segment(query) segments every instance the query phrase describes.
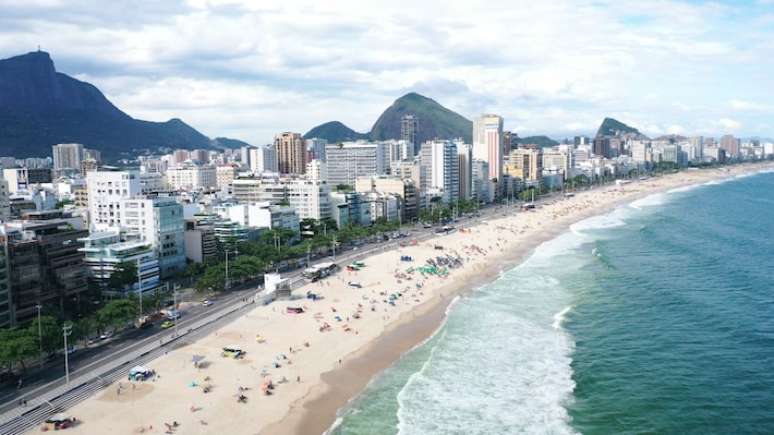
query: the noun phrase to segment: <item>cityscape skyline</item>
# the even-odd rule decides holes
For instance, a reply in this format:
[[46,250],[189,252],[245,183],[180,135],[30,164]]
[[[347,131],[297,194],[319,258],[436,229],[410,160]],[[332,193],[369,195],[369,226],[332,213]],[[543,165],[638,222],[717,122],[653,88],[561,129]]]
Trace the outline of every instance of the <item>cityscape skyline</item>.
[[134,117],[159,121],[179,117],[211,137],[230,136],[256,144],[269,143],[277,131],[305,131],[326,121],[339,120],[358,131],[368,131],[380,112],[401,94],[414,91],[427,95],[471,120],[483,113],[499,113],[505,120],[505,129],[524,135],[545,134],[558,139],[580,134],[592,135],[601,118],[610,116],[637,127],[645,134],[774,136],[767,122],[774,108],[767,103],[771,97],[765,74],[773,47],[767,40],[766,24],[774,19],[770,2],[718,3],[664,1],[645,5],[634,2],[562,2],[518,8],[472,8],[453,2],[441,13],[426,13],[427,5],[372,4],[367,12],[345,2],[335,5],[269,4],[253,5],[219,1],[149,4],[103,11],[89,2],[66,4],[52,0],[5,8],[1,21],[0,58],[41,47],[55,56],[60,71],[97,85],[113,102]]

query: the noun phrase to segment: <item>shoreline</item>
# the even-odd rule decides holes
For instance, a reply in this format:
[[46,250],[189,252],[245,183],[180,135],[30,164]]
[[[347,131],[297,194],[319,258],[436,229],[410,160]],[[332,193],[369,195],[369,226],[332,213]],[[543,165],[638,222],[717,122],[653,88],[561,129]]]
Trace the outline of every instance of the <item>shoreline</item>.
[[[496,264],[487,268],[485,278],[472,287],[466,286],[468,280],[458,286],[456,293],[438,300],[429,300],[412,312],[405,313],[381,335],[365,346],[347,355],[347,363],[321,375],[321,382],[315,386],[303,397],[292,403],[287,415],[281,420],[270,425],[259,433],[268,435],[321,434],[326,435],[336,427],[341,412],[363,393],[371,381],[409,352],[421,346],[437,334],[443,327],[455,300],[473,293],[477,288],[494,282],[503,271],[516,267],[528,259],[539,246],[568,231],[572,225],[591,217],[604,215],[624,205],[655,194],[677,192],[687,188],[697,188],[711,181],[722,180],[732,180],[740,175],[749,176],[774,167],[774,162],[745,164],[743,171],[735,172],[740,166],[732,167],[721,176],[697,182],[679,183],[675,185],[665,186],[611,202],[567,218],[525,248],[517,249],[497,259]],[[413,339],[405,342],[407,331],[414,329],[409,334]],[[604,186],[609,188],[618,186]]]
[[[131,384],[131,390],[122,392],[121,382],[114,383],[75,407],[69,412],[83,423],[72,429],[73,433],[98,433],[111,430],[139,433],[161,433],[165,422],[180,422],[183,433],[310,434],[327,432],[336,421],[340,411],[361,394],[371,380],[441,329],[454,299],[466,296],[527,259],[537,247],[567,231],[572,224],[653,194],[774,168],[772,161],[730,167],[723,171],[716,168],[683,172],[622,185],[610,185],[578,193],[571,198],[550,198],[529,213],[508,207],[475,222],[463,222],[459,231],[400,248],[374,254],[363,260],[370,266],[359,272],[342,271],[320,282],[307,284],[294,292],[297,296],[311,290],[323,297],[318,302],[298,298],[255,308],[230,324],[147,364],[165,376],[149,382]],[[424,264],[424,259],[451,253],[464,259],[461,266],[451,270],[448,277],[431,274],[403,273],[404,269]],[[235,344],[247,351],[246,357],[236,361],[221,357],[221,347]],[[264,397],[259,388],[266,375],[278,383],[273,395]],[[248,387],[249,403],[237,404],[234,393],[243,386]],[[191,367],[191,355],[204,355],[208,363],[205,369]],[[303,306],[306,313],[298,315],[287,314],[285,308]],[[412,255],[418,262],[408,264],[398,259],[402,255]],[[201,384],[213,384],[212,393],[201,395]],[[402,297],[388,303],[386,294],[402,292]],[[348,280],[357,280],[363,288],[351,288]],[[446,250],[435,250],[440,243]]]

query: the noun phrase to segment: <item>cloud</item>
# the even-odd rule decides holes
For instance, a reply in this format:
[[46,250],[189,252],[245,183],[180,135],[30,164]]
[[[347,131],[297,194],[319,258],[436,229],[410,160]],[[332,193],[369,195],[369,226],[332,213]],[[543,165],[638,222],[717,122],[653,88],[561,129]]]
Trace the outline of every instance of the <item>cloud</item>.
[[351,0],[333,2],[268,0],[262,1],[213,0],[112,2],[108,5],[94,0],[36,0],[22,3],[0,0],[0,58],[35,49],[38,44],[51,53],[59,70],[95,84],[130,115],[159,121],[178,116],[210,136],[232,136],[264,144],[279,130],[305,131],[324,121],[339,120],[360,131],[366,131],[386,107],[404,92],[416,90],[470,118],[483,111],[503,114],[507,128],[558,136],[593,133],[603,117],[626,113],[628,118],[664,132],[677,125],[688,132],[721,133],[723,109],[731,109],[744,126],[756,126],[748,134],[773,135],[759,129],[767,112],[753,102],[774,99],[774,87],[768,74],[774,60],[773,32],[763,25],[750,30],[747,18],[761,15],[760,6],[732,6],[716,3],[673,0],[646,2],[631,0],[563,0],[525,3],[493,0],[485,7],[461,0],[438,3],[377,0],[365,4]]
[[734,110],[739,111],[770,111],[770,107],[766,105],[754,102],[736,99],[729,100],[730,107]]
[[729,118],[721,118],[717,123],[720,128],[724,131],[732,132],[741,129],[742,125],[740,122]]

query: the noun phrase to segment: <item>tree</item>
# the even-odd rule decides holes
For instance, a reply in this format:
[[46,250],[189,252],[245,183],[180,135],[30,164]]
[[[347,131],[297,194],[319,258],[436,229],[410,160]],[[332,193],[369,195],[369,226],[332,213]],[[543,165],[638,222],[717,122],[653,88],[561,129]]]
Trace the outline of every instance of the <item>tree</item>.
[[55,317],[46,315],[40,317],[40,331],[38,328],[38,319],[34,318],[32,322],[27,328],[28,333],[35,338],[36,344],[39,340],[39,330],[42,340],[39,345],[42,347],[43,352],[48,353],[59,349],[62,345],[62,335],[60,325]]
[[0,329],[0,364],[11,369],[16,362],[21,365],[23,371],[26,371],[26,367],[23,361],[37,357],[39,350],[37,336],[30,333],[29,328],[16,328],[14,329]]
[[97,312],[97,324],[100,329],[107,327],[119,328],[125,325],[138,315],[138,307],[136,302],[131,299],[117,299],[109,302]]
[[137,265],[133,262],[122,262],[117,264],[108,281],[109,287],[116,290],[123,290],[138,281],[137,274]]

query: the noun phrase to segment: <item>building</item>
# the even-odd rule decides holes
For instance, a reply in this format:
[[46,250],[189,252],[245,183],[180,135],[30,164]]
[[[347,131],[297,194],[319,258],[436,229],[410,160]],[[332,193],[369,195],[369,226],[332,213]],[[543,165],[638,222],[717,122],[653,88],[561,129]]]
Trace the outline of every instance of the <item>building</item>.
[[479,203],[489,203],[494,199],[492,183],[489,177],[490,172],[488,163],[483,160],[474,159],[472,165],[472,174],[473,196]]
[[331,218],[336,221],[338,228],[343,228],[350,225],[361,225],[366,226],[372,224],[371,211],[371,207],[365,195],[357,192],[347,191],[349,192],[333,192],[330,194],[331,214]]
[[474,120],[473,129],[473,158],[487,162],[489,167],[489,173],[488,175],[490,179],[499,179],[503,172],[503,164],[504,160],[503,149],[503,118],[497,115],[489,114],[485,114]]
[[251,148],[249,151],[249,167],[253,174],[259,175],[264,172],[278,172],[278,164],[277,147],[273,144],[272,144]]
[[384,143],[352,142],[326,146],[326,151],[328,171],[328,183],[334,186],[343,185],[354,186],[356,178],[385,174],[387,169],[387,161]]
[[185,230],[184,234],[185,244],[185,254],[187,259],[196,263],[203,263],[213,261],[217,258],[217,241],[213,225],[200,223],[195,220],[187,220],[185,223]]
[[284,182],[286,186],[287,203],[297,212],[299,219],[314,219],[319,220],[331,217],[331,208],[330,197],[331,191],[328,184],[324,182],[301,179],[291,179]]
[[84,158],[84,148],[82,144],[72,143],[60,144],[52,146],[53,162],[55,171],[68,170],[81,171],[81,163]]
[[727,158],[733,159],[738,157],[740,152],[740,145],[741,141],[732,135],[725,135],[720,138],[720,142],[719,147],[724,150]]
[[393,195],[399,198],[400,219],[404,222],[410,222],[414,220],[418,217],[418,198],[416,186],[414,182],[411,178],[402,178],[395,176],[376,176],[374,177],[362,177],[357,180],[355,186],[355,190],[360,193],[369,193],[373,192]]
[[519,148],[510,152],[508,165],[506,169],[508,174],[525,182],[539,182],[542,174],[542,150],[538,147],[532,148]]
[[295,210],[289,206],[274,205],[269,202],[261,202],[263,203],[243,204],[238,204],[219,207],[216,211],[220,217],[247,227],[275,229],[282,228],[298,232],[300,222],[299,217]]
[[611,158],[611,153],[610,138],[603,136],[599,136],[594,139],[592,151],[594,155],[607,158]]
[[363,196],[370,209],[369,213],[371,220],[371,224],[381,219],[388,221],[401,221],[402,217],[400,206],[402,202],[401,198],[397,195],[387,193],[375,192],[364,193]]
[[217,173],[215,167],[209,166],[185,165],[186,166],[172,167],[166,171],[167,183],[172,190],[184,190],[188,191],[213,189],[217,187]]
[[454,142],[437,140],[425,142],[422,146],[420,154],[420,165],[421,191],[426,198],[435,197],[440,197],[445,204],[456,202],[459,198],[459,167],[457,146]]
[[[9,197],[8,182],[4,179],[0,177],[0,223],[7,221],[10,217],[11,214]],[[2,307],[0,307],[0,324],[2,324]],[[0,289],[0,301],[1,297],[2,289]]]
[[262,177],[252,178],[237,178],[232,183],[232,194],[235,200],[241,203],[249,204],[263,202],[269,202],[274,204],[278,204],[286,200],[286,188],[277,175],[269,176],[266,175]]
[[305,140],[305,145],[310,158],[310,160],[319,160],[326,163],[326,156],[325,149],[328,143],[326,139],[318,138],[311,138]]
[[10,303],[10,317],[12,326],[32,319],[37,313],[37,304],[55,307],[63,314],[65,303],[79,305],[81,296],[87,291],[87,269],[84,262],[84,254],[78,250],[84,245],[78,240],[88,235],[88,231],[74,229],[67,221],[58,219],[39,221],[19,221],[0,226],[0,249],[4,252],[9,273]]
[[237,166],[234,164],[227,164],[225,165],[220,165],[216,167],[216,187],[219,189],[228,189],[233,181],[236,177],[237,173]]
[[419,119],[413,115],[409,114],[404,114],[401,119],[401,140],[406,142],[410,146],[412,158],[419,152],[419,145],[417,136],[419,128]]
[[3,177],[8,183],[8,189],[9,193],[15,193],[19,191],[26,190],[37,184],[48,183],[52,183],[52,177],[51,170],[46,168],[10,168],[8,169],[3,169]]
[[85,177],[88,172],[94,171],[98,169],[99,165],[98,161],[93,159],[88,158],[81,161],[80,170],[81,175]]
[[560,174],[562,180],[565,180],[571,176],[571,171],[574,165],[572,158],[573,154],[570,150],[548,149],[543,151],[542,156],[542,170],[554,172]]
[[473,157],[472,156],[472,146],[461,142],[457,142],[457,153],[458,173],[459,185],[458,189],[459,193],[459,198],[463,200],[469,200],[473,197],[472,166]]
[[[8,257],[7,247],[5,243],[0,243],[0,328],[10,327],[15,321],[12,315],[10,280],[10,269],[9,264],[10,260]],[[4,240],[5,231],[4,227],[0,226],[0,240]]]
[[[87,237],[80,239],[84,246],[79,250],[84,253],[84,261],[92,279],[104,294],[112,296],[125,296],[131,292],[135,293],[152,291],[160,288],[160,272],[158,258],[151,244],[145,241],[122,241],[118,231],[94,232]],[[112,288],[109,283],[110,278],[122,263],[133,263],[137,269],[137,281],[122,288]]]
[[158,255],[161,278],[167,278],[185,269],[184,227],[183,208],[173,197],[152,197],[150,198],[133,198],[121,200],[121,227],[125,232],[127,240],[138,240],[150,242]]
[[328,179],[327,164],[323,161],[315,159],[310,161],[307,165],[306,172],[306,177],[313,181],[320,181],[327,182]]
[[306,167],[307,159],[306,148],[301,133],[284,132],[275,137],[274,144],[276,148],[278,172],[282,174],[304,174]]
[[629,148],[631,153],[632,161],[636,164],[649,164],[653,162],[653,157],[652,150],[650,142],[640,140],[630,141]]
[[97,162],[98,164],[102,162],[101,153],[101,151],[93,149],[84,148],[84,155],[83,159],[86,160],[93,160]]
[[121,221],[121,200],[134,197],[141,194],[141,185],[138,171],[92,171],[87,174],[87,193],[89,204],[89,211],[90,227],[94,230],[104,230],[120,227]]

